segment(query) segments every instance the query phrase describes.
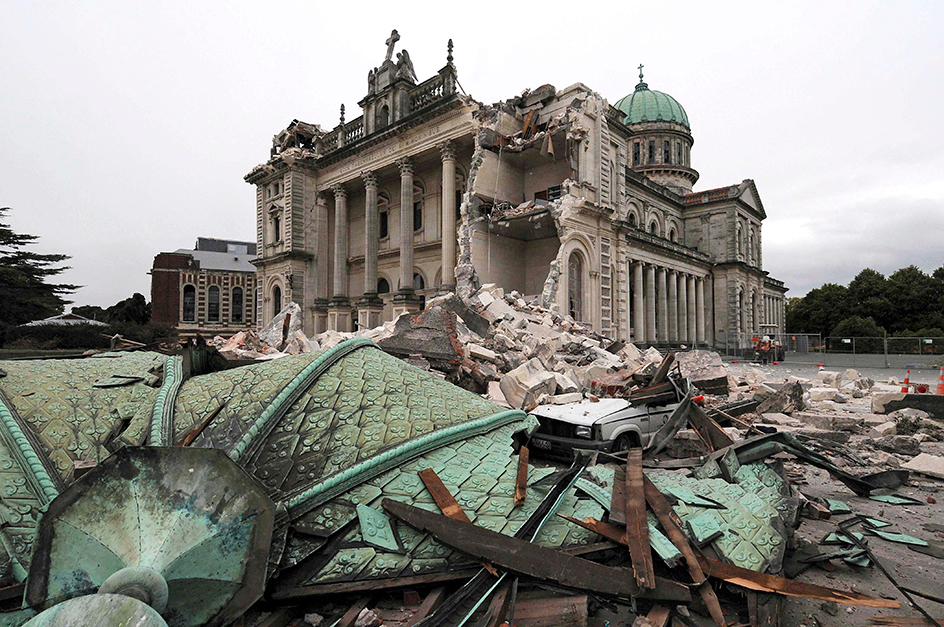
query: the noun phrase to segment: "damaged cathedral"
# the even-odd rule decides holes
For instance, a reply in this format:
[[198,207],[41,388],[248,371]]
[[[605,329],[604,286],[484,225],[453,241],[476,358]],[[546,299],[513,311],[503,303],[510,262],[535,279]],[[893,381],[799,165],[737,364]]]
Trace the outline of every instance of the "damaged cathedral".
[[395,51],[400,36],[393,30],[381,65],[369,71],[367,93],[359,103],[363,114],[347,123],[343,104],[339,124],[331,129],[295,120],[274,138],[269,160],[255,167],[244,179],[256,187],[257,249],[257,324],[266,324],[291,300],[302,306],[306,334],[374,327],[405,312],[417,312],[427,298],[452,290],[465,297],[489,282],[572,317],[613,338],[648,345],[746,346],[752,336],[783,332],[785,286],[763,271],[761,227],[766,213],[753,180],[706,191],[692,191],[699,175],[690,161],[693,138],[686,110],[670,95],[648,88],[641,69],[635,90],[613,104],[580,82],[560,90],[547,84],[495,105],[484,105],[462,92],[449,40],[446,64],[434,75],[419,83],[407,50]]

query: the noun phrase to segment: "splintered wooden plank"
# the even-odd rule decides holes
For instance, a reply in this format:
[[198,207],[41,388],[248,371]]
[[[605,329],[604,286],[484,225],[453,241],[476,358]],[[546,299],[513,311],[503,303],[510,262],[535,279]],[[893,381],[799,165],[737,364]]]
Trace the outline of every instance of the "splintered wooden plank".
[[671,608],[665,605],[655,604],[645,618],[652,627],[667,627],[671,613]]
[[411,627],[427,617],[439,607],[445,599],[445,587],[441,586],[429,592],[416,612],[404,623],[403,627]]
[[588,613],[588,599],[587,595],[573,596],[558,596],[554,595],[517,601],[513,623],[515,627],[582,627],[587,625]]
[[688,418],[689,422],[695,431],[716,450],[724,448],[733,444],[733,439],[721,428],[719,424],[706,414],[704,410],[698,405],[693,403]]
[[609,520],[614,523],[626,525],[625,512],[625,467],[619,465],[614,473],[612,492],[609,514]]
[[713,589],[707,584],[705,575],[689,542],[681,530],[681,521],[675,513],[672,507],[662,494],[648,478],[644,476],[644,492],[646,500],[669,539],[683,555],[693,581],[698,587],[698,592],[708,608],[711,616],[720,627],[725,627],[726,623],[717,597]]
[[669,579],[655,578],[653,589],[643,589],[635,584],[631,569],[605,566],[480,527],[462,522],[391,499],[383,499],[382,506],[390,514],[419,531],[431,533],[436,540],[476,558],[485,560],[501,568],[542,581],[552,582],[563,586],[611,596],[626,597],[630,596],[686,603],[692,599],[687,587]]
[[518,463],[515,489],[514,506],[521,506],[525,501],[527,489],[528,473],[528,467],[529,451],[526,446],[521,446],[518,455]]
[[471,523],[471,521],[453,496],[445,486],[434,470],[430,468],[425,468],[418,473],[424,484],[433,497],[434,500],[440,508],[444,515],[463,522]]
[[628,543],[636,583],[643,588],[653,588],[655,577],[652,556],[649,540],[642,460],[642,448],[635,448],[628,451],[625,475],[625,514]]
[[892,599],[876,598],[851,591],[847,592],[749,570],[709,558],[700,558],[703,569],[708,571],[711,576],[746,589],[761,592],[770,592],[788,596],[829,601],[847,605],[882,608],[900,608],[900,603]]
[[345,613],[338,622],[335,627],[353,627],[360,612],[368,606],[373,600],[369,595],[356,601]]

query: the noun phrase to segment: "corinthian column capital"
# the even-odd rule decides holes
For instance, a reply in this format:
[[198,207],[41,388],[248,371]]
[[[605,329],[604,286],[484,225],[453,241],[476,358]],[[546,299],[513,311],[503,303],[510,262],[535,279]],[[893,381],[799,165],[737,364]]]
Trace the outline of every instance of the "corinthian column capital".
[[361,173],[361,177],[364,183],[365,187],[370,188],[376,188],[378,183],[377,182],[377,178],[374,172],[370,171],[365,171]]
[[443,142],[438,146],[441,153],[441,157],[443,161],[450,160],[455,160],[456,156],[454,143],[451,139]]
[[413,163],[411,159],[407,157],[399,159],[395,162],[398,167],[400,171],[401,175],[413,173]]

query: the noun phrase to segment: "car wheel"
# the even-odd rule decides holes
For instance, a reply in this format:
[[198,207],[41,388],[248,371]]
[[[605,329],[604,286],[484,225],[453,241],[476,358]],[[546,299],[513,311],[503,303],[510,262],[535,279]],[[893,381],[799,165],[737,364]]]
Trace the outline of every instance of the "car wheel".
[[636,439],[629,434],[621,434],[616,440],[614,444],[613,452],[621,452],[637,446]]

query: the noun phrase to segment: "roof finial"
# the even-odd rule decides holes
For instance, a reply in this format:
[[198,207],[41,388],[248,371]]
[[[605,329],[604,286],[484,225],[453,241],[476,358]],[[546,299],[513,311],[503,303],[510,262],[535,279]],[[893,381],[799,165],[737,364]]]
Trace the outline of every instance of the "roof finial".
[[447,46],[447,64],[452,65],[453,61],[453,42],[451,38],[449,38]]
[[643,71],[642,71],[644,66],[645,65],[641,64],[638,66],[639,72],[639,78],[641,84],[643,81]]
[[341,103],[340,110],[340,124],[344,126],[345,120],[345,105]]

